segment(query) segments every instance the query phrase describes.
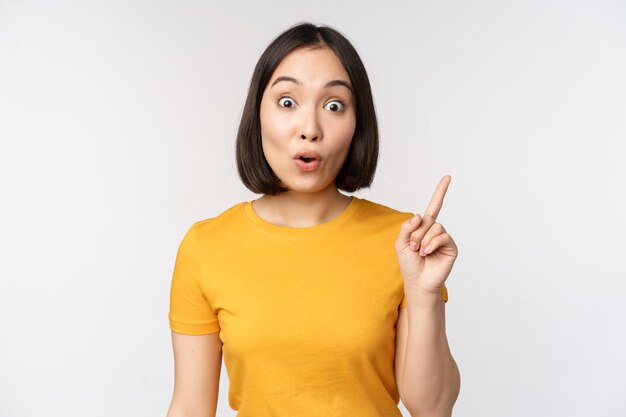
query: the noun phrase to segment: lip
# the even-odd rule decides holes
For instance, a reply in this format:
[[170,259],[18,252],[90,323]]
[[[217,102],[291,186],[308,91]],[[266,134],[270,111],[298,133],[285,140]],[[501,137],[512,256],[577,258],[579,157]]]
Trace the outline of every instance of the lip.
[[314,171],[318,169],[320,164],[320,160],[315,160],[308,162],[308,163],[296,158],[294,162],[297,168],[302,171],[309,172]]
[[298,159],[298,161],[300,157],[314,158],[319,161],[323,160],[322,159],[319,153],[315,151],[311,150],[301,149],[303,150],[299,150],[294,156],[294,159]]

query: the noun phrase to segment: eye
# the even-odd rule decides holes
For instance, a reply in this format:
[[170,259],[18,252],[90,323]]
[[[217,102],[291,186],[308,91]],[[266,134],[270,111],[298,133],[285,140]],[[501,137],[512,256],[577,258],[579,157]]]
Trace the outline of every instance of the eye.
[[[336,112],[340,112],[344,110],[345,104],[342,100],[339,100],[335,99],[337,100],[333,100],[328,104],[335,103],[339,103],[339,109],[335,110],[331,110],[331,111]],[[334,108],[336,109],[338,105],[334,105]]]
[[281,104],[280,104],[283,99],[285,99],[294,103],[296,103],[289,97],[281,97],[278,102],[281,107],[291,108],[295,105],[294,104],[286,106],[284,106]]

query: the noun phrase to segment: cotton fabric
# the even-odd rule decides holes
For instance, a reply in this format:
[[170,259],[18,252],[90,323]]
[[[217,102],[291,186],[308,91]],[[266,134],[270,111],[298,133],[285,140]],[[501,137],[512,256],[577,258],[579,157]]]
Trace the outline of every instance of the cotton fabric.
[[[402,223],[413,215],[353,195],[351,202],[341,214],[327,222],[308,228],[292,228],[275,225],[262,219],[254,212],[251,200],[236,204],[215,217],[197,221],[186,232],[178,249],[171,283],[169,321],[170,329],[178,334],[199,335],[219,332],[224,360],[230,382],[228,398],[230,407],[238,412],[237,417],[391,417],[402,416],[398,406],[399,398],[394,373],[396,323],[399,311],[406,305],[394,244]],[[448,301],[446,286],[441,291],[442,301]]]

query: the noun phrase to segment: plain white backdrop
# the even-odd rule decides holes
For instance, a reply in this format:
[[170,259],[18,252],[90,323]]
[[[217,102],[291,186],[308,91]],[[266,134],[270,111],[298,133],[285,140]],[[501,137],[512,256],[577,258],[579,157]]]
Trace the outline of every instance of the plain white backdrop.
[[[167,318],[170,283],[176,252],[185,230],[195,221],[215,216],[240,201],[258,198],[242,185],[236,171],[234,139],[254,65],[269,42],[287,27],[305,21],[334,26],[355,45],[368,71],[380,124],[381,154],[373,187],[354,194],[400,210],[423,213],[441,176],[453,176],[439,219],[459,245],[459,256],[448,279],[447,335],[461,374],[461,391],[454,410],[454,417],[625,416],[626,339],[625,266],[626,1],[496,1],[316,2],[102,1],[0,1],[0,417],[65,416],[165,417],[173,389],[173,355]],[[228,404],[228,376],[223,366],[217,416],[235,416]]]

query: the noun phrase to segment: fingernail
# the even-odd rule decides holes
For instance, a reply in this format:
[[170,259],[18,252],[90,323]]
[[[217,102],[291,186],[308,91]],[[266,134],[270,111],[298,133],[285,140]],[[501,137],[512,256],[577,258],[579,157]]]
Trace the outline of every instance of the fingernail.
[[433,248],[432,245],[429,245],[427,248],[426,246],[425,253],[429,253],[431,252]]
[[413,251],[414,250],[417,248],[417,243],[415,241],[411,241],[410,243],[410,247]]

